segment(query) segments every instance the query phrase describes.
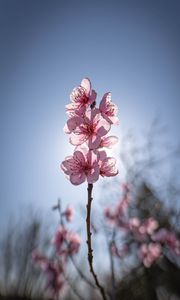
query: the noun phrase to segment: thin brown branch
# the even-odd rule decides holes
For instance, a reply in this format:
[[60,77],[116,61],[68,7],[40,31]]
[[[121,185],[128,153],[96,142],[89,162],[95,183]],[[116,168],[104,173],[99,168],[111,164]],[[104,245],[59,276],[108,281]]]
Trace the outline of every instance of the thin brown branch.
[[88,189],[87,187],[88,195],[88,202],[86,208],[87,206],[87,216],[86,220],[87,238],[88,255],[88,259],[90,271],[91,272],[94,279],[95,283],[97,287],[98,288],[103,300],[107,300],[107,298],[105,294],[104,288],[102,286],[99,282],[98,278],[94,270],[93,263],[93,251],[91,243],[91,234],[92,236],[91,229],[91,205],[93,198],[92,199],[92,194],[93,184],[88,184]]

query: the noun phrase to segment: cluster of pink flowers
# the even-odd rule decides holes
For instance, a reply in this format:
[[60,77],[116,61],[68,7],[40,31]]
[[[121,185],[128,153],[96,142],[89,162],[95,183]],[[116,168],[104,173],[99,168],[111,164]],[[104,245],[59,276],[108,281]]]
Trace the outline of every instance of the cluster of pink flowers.
[[145,267],[149,268],[153,263],[157,261],[158,260],[162,253],[162,249],[161,244],[157,243],[152,243],[152,242],[148,244],[144,243],[140,246],[139,251],[139,257],[140,259],[143,263]]
[[[113,226],[114,230],[119,231],[119,229],[123,229],[126,234],[130,234],[130,241],[136,244],[138,248],[137,253],[140,260],[144,265],[146,267],[150,267],[152,264],[157,262],[159,258],[163,256],[167,250],[176,255],[180,255],[180,241],[175,233],[167,229],[163,228],[159,228],[159,224],[157,220],[152,217],[147,218],[142,221],[136,217],[129,218],[127,212],[131,198],[130,197],[130,191],[128,185],[124,187],[125,191],[122,198],[116,205],[114,210],[111,208],[105,208],[105,216],[111,226]],[[122,246],[120,250],[114,242],[111,249],[113,255],[120,258],[124,257],[128,252],[129,245],[127,240],[127,243]]]
[[117,203],[114,209],[110,208],[109,207],[105,208],[104,213],[109,223],[118,227],[122,227],[125,229],[126,225],[125,227],[126,222],[125,215],[128,209],[130,201],[131,201],[130,187],[131,186],[127,184],[123,184],[122,187],[123,193],[123,197]]
[[118,124],[117,107],[111,100],[111,93],[107,93],[103,96],[98,109],[96,106],[96,92],[92,89],[90,80],[88,78],[84,78],[78,87],[74,88],[70,96],[71,103],[66,106],[66,111],[69,117],[69,118],[64,128],[64,132],[70,135],[70,142],[75,148],[73,155],[65,158],[61,165],[61,168],[70,180],[73,185],[78,185],[87,180],[87,182],[92,184],[98,180],[99,175],[108,177],[117,175],[118,171],[116,165],[116,160],[112,157],[108,157],[106,152],[101,148],[110,148],[117,143],[118,139],[116,136],[107,136],[112,124]]
[[61,256],[64,255],[64,259],[68,259],[68,255],[72,255],[77,253],[79,250],[80,245],[81,241],[80,236],[76,233],[74,233],[66,229],[64,226],[60,225],[57,230],[53,239],[52,242],[56,248],[57,254]]
[[51,260],[42,254],[38,250],[34,250],[32,254],[32,258],[34,263],[46,274],[47,280],[47,284],[46,286],[52,297],[55,298],[64,287],[65,285],[65,279],[63,274],[64,272],[64,264],[58,260],[56,259]]
[[[66,281],[65,276],[68,260],[69,257],[78,253],[80,247],[81,241],[80,236],[76,233],[69,230],[65,227],[64,223],[65,219],[68,222],[72,220],[73,211],[71,207],[67,207],[66,210],[61,213],[61,218],[64,218],[63,224],[59,225],[56,231],[52,240],[52,243],[54,247],[55,253],[53,258],[49,258],[41,253],[39,250],[35,249],[32,253],[32,258],[34,263],[46,274],[47,280],[47,288],[50,292],[52,297],[55,298],[58,296],[60,291],[64,290]],[[52,208],[55,209],[59,209],[58,204]]]

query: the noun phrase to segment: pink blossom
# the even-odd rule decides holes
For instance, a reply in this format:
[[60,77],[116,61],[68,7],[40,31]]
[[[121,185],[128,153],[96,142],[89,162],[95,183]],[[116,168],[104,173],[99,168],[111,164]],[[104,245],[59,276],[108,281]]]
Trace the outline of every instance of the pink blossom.
[[113,157],[107,157],[107,155],[105,151],[100,151],[99,154],[100,159],[99,160],[100,175],[103,177],[108,177],[115,176],[119,173],[118,172],[116,165],[116,159]]
[[71,222],[73,217],[74,211],[72,207],[67,207],[63,214],[68,222]]
[[72,103],[66,106],[66,110],[69,116],[80,115],[84,114],[85,110],[95,101],[96,97],[96,93],[91,87],[91,83],[89,79],[88,78],[84,78],[81,83],[78,87],[74,88],[70,96]]
[[152,239],[156,242],[165,242],[166,240],[167,235],[168,233],[167,229],[163,228],[161,228],[161,229],[157,231],[157,232],[152,235]]
[[117,115],[118,109],[116,105],[111,101],[111,93],[105,93],[100,103],[99,109],[103,117],[104,118],[111,124],[117,124],[118,126],[119,122]]
[[109,208],[105,208],[104,212],[105,216],[108,220],[111,225],[115,224],[117,217],[116,213],[112,212],[113,211]]
[[160,257],[161,253],[161,245],[158,243],[152,243],[148,244],[143,244],[140,246],[139,253],[139,257],[143,262],[144,266],[148,268]]
[[86,152],[81,150],[82,151],[75,151],[73,155],[73,156],[66,157],[64,161],[62,162],[61,167],[65,174],[68,175],[70,180],[72,184],[77,185],[81,184],[82,183],[87,179],[88,184],[89,183],[93,183],[97,181],[99,177],[98,157],[94,151],[90,151]]
[[130,218],[128,222],[129,228],[129,229],[133,231],[138,229],[140,225],[140,220],[138,218],[134,217],[135,218]]
[[32,258],[35,264],[39,266],[45,273],[47,276],[47,288],[49,288],[53,297],[54,297],[59,294],[60,290],[64,287],[64,280],[62,276],[63,271],[64,273],[64,268],[62,264],[61,264],[57,261],[51,261],[46,257],[41,254],[38,250],[34,250],[32,253]]
[[32,258],[33,262],[39,266],[42,270],[46,270],[48,266],[49,262],[47,258],[48,257],[46,257],[40,253],[36,248],[35,250],[33,250],[32,254]]
[[148,218],[144,223],[144,225],[146,232],[150,235],[152,235],[156,229],[157,229],[159,225],[158,222],[153,218],[152,217]]
[[64,132],[68,134],[72,133],[76,128],[78,126],[82,123],[83,123],[83,118],[79,116],[74,116],[70,117],[64,127]]
[[59,226],[58,229],[57,229],[53,239],[52,238],[52,242],[55,246],[57,251],[59,252],[63,244],[67,237],[68,232],[66,228],[63,227],[65,226]]
[[127,196],[129,195],[125,195],[122,199],[123,200],[120,200],[117,204],[116,210],[118,215],[119,215],[119,217],[125,214],[129,206],[130,201],[130,197]]
[[99,147],[103,147],[110,148],[110,149],[118,142],[118,138],[115,136],[105,136],[101,138],[101,141]]
[[69,232],[67,239],[68,241],[68,251],[71,255],[76,253],[80,250],[79,249],[81,243],[81,240],[79,235],[75,233]]
[[95,149],[99,147],[101,141],[101,137],[102,137],[107,134],[107,133],[110,129],[110,124],[103,118],[102,117],[98,109],[92,109],[94,110],[87,111],[83,119],[83,122],[78,125],[71,134],[70,139],[70,143],[75,146],[80,145],[87,141],[87,142],[89,149]]
[[64,286],[65,282],[63,277],[62,274],[64,272],[63,268],[59,262],[53,261],[54,262],[49,262],[49,264],[46,271],[48,281],[47,284],[47,289],[48,287],[51,291],[53,297],[56,297],[62,289]]

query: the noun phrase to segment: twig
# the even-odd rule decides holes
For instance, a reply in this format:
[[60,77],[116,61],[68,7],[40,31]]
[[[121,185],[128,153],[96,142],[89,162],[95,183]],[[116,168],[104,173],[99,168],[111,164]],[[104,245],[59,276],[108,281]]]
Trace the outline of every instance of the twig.
[[88,189],[87,187],[88,195],[88,202],[86,208],[87,206],[87,216],[86,221],[87,237],[88,255],[88,259],[90,271],[91,272],[94,279],[96,285],[99,290],[103,300],[107,300],[104,289],[99,282],[99,281],[93,267],[93,252],[91,242],[91,234],[92,236],[91,229],[91,205],[92,199],[93,201],[92,194],[93,184],[88,184]]

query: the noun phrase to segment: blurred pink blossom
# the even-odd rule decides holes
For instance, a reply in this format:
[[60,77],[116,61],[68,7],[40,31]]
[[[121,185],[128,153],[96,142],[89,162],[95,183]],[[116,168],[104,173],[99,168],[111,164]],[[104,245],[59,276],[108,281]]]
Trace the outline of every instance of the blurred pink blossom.
[[52,240],[52,244],[53,243],[55,247],[57,252],[58,252],[62,249],[61,248],[65,241],[66,241],[68,232],[66,228],[65,227],[60,225],[56,231],[54,236]]
[[68,250],[71,255],[77,253],[79,251],[80,243],[81,245],[81,240],[80,236],[76,233],[69,232],[68,235],[67,239],[68,243]]
[[145,266],[145,267],[149,268],[161,255],[161,251],[162,249],[160,244],[158,243],[153,243],[145,244],[145,243],[141,245],[139,249],[139,257],[142,261]]
[[34,250],[32,253],[32,258],[34,263],[42,269],[45,273],[47,277],[47,288],[50,290],[52,297],[56,297],[62,289],[63,288],[65,283],[63,275],[64,271],[64,266],[59,262],[56,260],[53,261],[42,255],[38,250]]
[[63,213],[63,214],[68,222],[71,222],[73,217],[74,211],[72,207],[68,206],[64,212]]

